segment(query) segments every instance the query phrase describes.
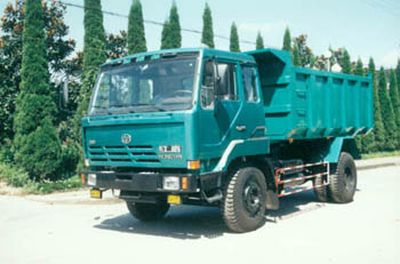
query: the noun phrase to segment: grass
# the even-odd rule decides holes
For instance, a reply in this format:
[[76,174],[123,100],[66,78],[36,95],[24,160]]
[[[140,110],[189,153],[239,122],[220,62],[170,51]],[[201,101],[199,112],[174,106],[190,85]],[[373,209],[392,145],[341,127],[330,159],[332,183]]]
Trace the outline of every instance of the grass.
[[52,182],[50,181],[36,182],[31,180],[28,175],[24,170],[7,165],[9,164],[0,163],[0,180],[6,183],[7,185],[18,188],[21,188],[23,193],[28,194],[48,194],[57,191],[65,191],[82,188],[82,184],[80,178],[77,176],[70,177],[70,178]]
[[400,151],[392,151],[388,152],[378,152],[366,154],[362,154],[362,159],[369,159],[378,158],[389,157],[400,156]]

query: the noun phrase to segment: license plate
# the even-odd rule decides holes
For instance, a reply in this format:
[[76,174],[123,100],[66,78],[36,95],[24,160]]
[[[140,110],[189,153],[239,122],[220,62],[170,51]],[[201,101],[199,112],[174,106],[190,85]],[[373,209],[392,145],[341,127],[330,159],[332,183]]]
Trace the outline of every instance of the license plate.
[[102,199],[102,191],[98,189],[91,189],[90,192],[90,197],[93,198],[98,199]]
[[178,205],[182,203],[181,198],[179,195],[169,195],[168,194],[167,201],[169,204],[173,204]]

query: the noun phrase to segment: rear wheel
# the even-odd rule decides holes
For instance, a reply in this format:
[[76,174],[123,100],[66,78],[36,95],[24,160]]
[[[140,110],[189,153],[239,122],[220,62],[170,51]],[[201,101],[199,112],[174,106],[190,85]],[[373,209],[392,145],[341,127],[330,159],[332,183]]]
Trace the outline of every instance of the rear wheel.
[[314,192],[316,197],[319,202],[326,202],[329,200],[328,191],[328,186],[322,184],[325,184],[323,176],[320,177],[316,177],[313,182],[314,188]]
[[337,166],[336,173],[330,176],[330,181],[329,190],[330,196],[333,201],[337,203],[347,203],[352,201],[356,190],[357,180],[357,173],[355,163],[352,156],[348,153],[345,152],[341,153],[339,162]]
[[238,170],[230,180],[226,188],[225,193],[224,200],[222,204],[222,211],[224,220],[229,229],[239,233],[251,231],[256,229],[264,223],[266,206],[266,183],[264,175],[259,169],[252,167],[246,167]]
[[129,202],[127,201],[126,203],[129,211],[133,217],[137,218],[138,220],[146,222],[159,220],[165,216],[168,211],[170,206],[168,203],[164,202],[157,202],[156,204],[142,203],[135,203]]

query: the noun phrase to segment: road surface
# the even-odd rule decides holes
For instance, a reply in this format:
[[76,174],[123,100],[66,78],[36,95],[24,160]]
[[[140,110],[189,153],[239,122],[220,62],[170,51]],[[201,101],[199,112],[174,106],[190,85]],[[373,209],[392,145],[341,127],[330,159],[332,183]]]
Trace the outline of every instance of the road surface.
[[209,208],[185,206],[172,208],[168,214],[166,219],[157,223],[141,223],[135,220],[128,214],[124,204],[116,201],[96,202],[88,199],[84,202],[69,194],[48,196],[42,198],[32,197],[0,196],[0,263],[182,263],[259,263],[364,263],[400,263],[400,167],[391,167],[359,171],[358,189],[353,203],[341,205],[316,203],[312,191],[281,199],[281,209],[274,213],[270,213],[264,226],[258,230],[245,234],[233,234],[228,231],[215,208]]

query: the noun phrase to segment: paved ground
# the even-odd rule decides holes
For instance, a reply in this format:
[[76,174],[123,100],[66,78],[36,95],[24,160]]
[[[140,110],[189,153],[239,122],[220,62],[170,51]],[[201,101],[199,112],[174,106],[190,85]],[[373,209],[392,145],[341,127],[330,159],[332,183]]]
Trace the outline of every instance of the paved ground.
[[266,224],[257,231],[245,234],[232,234],[227,231],[216,209],[195,207],[173,207],[167,218],[159,223],[147,224],[139,223],[128,215],[124,205],[111,199],[99,204],[87,199],[85,204],[75,203],[83,197],[81,192],[48,196],[44,198],[26,197],[0,196],[0,263],[152,263],[156,261],[160,263],[216,263],[217,259],[225,263],[267,263],[271,262],[290,263],[383,263],[400,263],[400,167],[391,167],[360,171],[358,189],[354,203],[343,205],[316,203],[312,192],[285,198],[282,202],[282,208],[276,213],[268,215]]

